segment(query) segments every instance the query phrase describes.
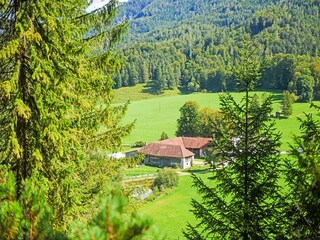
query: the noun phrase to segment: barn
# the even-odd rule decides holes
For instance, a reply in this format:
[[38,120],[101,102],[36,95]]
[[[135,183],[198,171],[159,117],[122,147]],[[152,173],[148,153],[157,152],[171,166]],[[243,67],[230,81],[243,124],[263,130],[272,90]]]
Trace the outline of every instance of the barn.
[[211,140],[210,138],[181,137],[178,137],[150,143],[143,147],[137,152],[144,154],[146,157],[144,161],[147,164],[153,165],[161,167],[169,166],[170,167],[176,165],[183,169],[191,167],[194,157],[203,157],[206,149]]

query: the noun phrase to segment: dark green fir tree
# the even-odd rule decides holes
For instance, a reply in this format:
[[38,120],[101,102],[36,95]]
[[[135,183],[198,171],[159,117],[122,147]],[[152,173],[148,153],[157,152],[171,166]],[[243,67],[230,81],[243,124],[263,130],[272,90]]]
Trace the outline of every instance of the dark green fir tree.
[[[189,239],[272,239],[281,234],[281,225],[277,218],[279,209],[279,198],[277,185],[279,169],[279,157],[280,135],[274,131],[274,123],[270,122],[269,115],[272,109],[272,104],[270,96],[263,99],[260,104],[252,108],[254,98],[249,92],[255,88],[260,72],[260,66],[257,52],[251,43],[245,43],[240,55],[238,64],[234,72],[239,89],[245,93],[239,103],[229,94],[224,94],[220,96],[221,111],[224,116],[225,126],[215,129],[216,134],[212,142],[207,160],[213,170],[208,182],[204,180],[199,176],[194,175],[194,186],[202,197],[201,200],[192,199],[192,211],[198,221],[196,224],[189,223],[183,234]],[[216,165],[217,162],[223,162],[223,165]]]

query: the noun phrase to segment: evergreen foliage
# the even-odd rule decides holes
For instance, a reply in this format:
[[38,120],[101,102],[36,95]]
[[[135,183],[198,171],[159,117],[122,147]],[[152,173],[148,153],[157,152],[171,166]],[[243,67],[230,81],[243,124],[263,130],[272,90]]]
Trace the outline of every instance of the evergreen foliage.
[[[128,19],[131,27],[123,48],[123,55],[128,57],[129,61],[126,70],[120,72],[117,79],[130,78],[130,72],[137,69],[140,76],[147,73],[152,86],[159,92],[176,86],[189,91],[210,91],[214,92],[236,90],[235,81],[231,69],[238,57],[241,45],[239,36],[246,36],[254,38],[258,44],[263,62],[262,66],[261,87],[265,89],[288,90],[299,96],[301,101],[308,101],[313,98],[319,100],[319,81],[320,77],[315,67],[319,62],[320,30],[319,1],[289,1],[271,0],[261,1],[255,0],[245,1],[223,0],[200,0],[196,2],[190,0],[178,1],[160,0],[156,1],[146,0],[128,1],[122,5],[120,19]],[[130,86],[130,81],[122,82],[123,86]]]
[[0,226],[0,239],[59,239],[60,234],[54,231],[52,227],[53,219],[52,211],[46,202],[46,199],[43,191],[36,190],[34,183],[29,179],[23,181],[20,198],[17,198],[16,185],[16,181],[13,173],[2,167],[0,170]]
[[151,221],[146,217],[134,211],[130,213],[128,209],[128,203],[126,198],[122,194],[120,190],[117,188],[115,189],[110,189],[106,191],[108,194],[102,198],[101,208],[99,213],[96,217],[92,219],[88,226],[77,226],[72,235],[71,239],[87,240],[96,239],[119,240],[140,239],[138,238],[144,236],[146,232],[150,229],[151,225]]
[[[320,167],[319,144],[320,125],[318,120],[310,114],[306,114],[306,119],[300,119],[301,123],[302,136],[294,138],[295,142],[291,147],[293,159],[288,159],[287,164],[287,180],[290,190],[287,203],[288,207],[286,213],[286,218],[288,219],[287,230],[287,237],[291,239],[318,239],[320,235],[319,211],[320,207],[319,203],[320,195]],[[318,111],[317,116],[319,116],[319,106]]]
[[[23,189],[25,180],[31,181],[35,191],[43,191],[47,202],[52,208],[55,228],[65,230],[74,217],[78,217],[91,203],[91,199],[86,197],[87,191],[91,191],[84,176],[89,169],[87,164],[91,151],[111,149],[120,145],[122,137],[128,135],[131,125],[121,126],[120,122],[127,106],[111,107],[113,81],[111,77],[119,70],[121,63],[114,48],[126,28],[126,23],[112,24],[116,11],[117,1],[112,0],[105,6],[89,13],[86,10],[90,1],[81,0],[47,1],[36,2],[13,0],[15,1],[0,1],[0,139],[0,165],[14,172],[17,195],[16,200],[20,202],[24,215],[28,210],[28,206],[22,204],[24,196]],[[88,200],[85,204],[82,199]]]
[[17,197],[14,174],[10,171],[5,171],[4,167],[1,169],[0,188],[0,238],[9,240],[22,239],[50,239],[55,240],[98,239],[116,239],[120,240],[125,239],[131,239],[142,236],[151,228],[151,220],[134,211],[130,212],[128,208],[128,203],[126,199],[118,188],[110,189],[106,190],[107,194],[101,197],[99,213],[93,219],[89,221],[89,224],[79,223],[73,227],[70,236],[53,230],[53,212],[49,205],[47,204],[45,194],[34,186],[32,179],[28,179],[23,182],[20,200]]
[[[230,94],[223,94],[220,98],[222,113],[225,117],[227,124],[221,128],[215,128],[218,132],[211,145],[207,161],[214,170],[210,179],[217,184],[213,186],[205,182],[198,176],[194,174],[194,185],[202,197],[200,201],[192,199],[192,211],[199,222],[195,224],[189,223],[184,235],[189,239],[274,239],[282,234],[281,223],[277,218],[280,210],[279,203],[278,179],[279,169],[279,154],[277,149],[280,145],[280,135],[274,132],[274,123],[270,122],[269,115],[272,109],[271,96],[264,98],[259,105],[254,108],[250,108],[254,98],[249,93],[254,87],[259,76],[259,62],[255,51],[249,49],[250,45],[245,44],[240,63],[234,71],[239,88],[246,93],[241,102],[236,102]],[[224,162],[228,165],[220,169],[216,167],[216,161]]]

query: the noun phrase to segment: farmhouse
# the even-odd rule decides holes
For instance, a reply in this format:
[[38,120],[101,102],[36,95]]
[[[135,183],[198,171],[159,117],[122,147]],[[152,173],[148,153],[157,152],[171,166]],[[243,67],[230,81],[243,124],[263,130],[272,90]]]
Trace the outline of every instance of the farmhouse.
[[208,145],[211,140],[210,138],[205,138],[183,137],[178,137],[176,138],[168,139],[160,141],[147,144],[147,145],[138,151],[146,156],[145,163],[156,165],[161,167],[178,165],[182,168],[190,168],[195,156],[198,157],[202,157]]

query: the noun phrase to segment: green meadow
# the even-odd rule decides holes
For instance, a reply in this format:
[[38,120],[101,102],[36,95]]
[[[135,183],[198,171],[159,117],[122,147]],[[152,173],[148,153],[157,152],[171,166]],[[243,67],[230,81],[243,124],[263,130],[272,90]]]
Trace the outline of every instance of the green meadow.
[[[152,219],[154,224],[160,235],[164,235],[166,240],[181,239],[185,239],[181,231],[186,228],[188,222],[194,225],[198,222],[195,217],[190,210],[192,209],[191,204],[191,198],[201,201],[201,196],[197,192],[196,188],[192,187],[193,181],[191,175],[186,175],[184,176],[180,176],[179,181],[178,187],[172,190],[168,193],[152,201],[142,205],[139,209],[139,211],[147,215]],[[210,186],[214,186],[214,183],[207,179],[211,176],[212,172],[207,172],[205,173],[201,173],[196,175],[199,177]],[[279,185],[282,186],[282,190],[286,192],[286,184],[283,175],[279,180]],[[290,157],[287,155],[281,155],[281,161],[286,158]],[[145,239],[154,239],[154,236],[150,235]]]
[[[135,127],[130,135],[124,141],[124,143],[135,143],[136,141],[151,142],[159,139],[162,132],[166,132],[169,137],[174,137],[176,129],[177,121],[180,115],[179,109],[186,101],[191,100],[197,101],[201,108],[208,107],[217,110],[219,110],[219,93],[202,93],[182,94],[175,90],[165,92],[163,95],[154,95],[146,92],[142,84],[134,87],[120,89],[115,91],[116,100],[115,103],[122,103],[131,100],[124,122],[125,123],[136,121]],[[186,226],[187,222],[194,222],[195,218],[190,211],[191,207],[190,203],[192,198],[199,198],[195,188],[192,187],[192,179],[190,175],[185,176],[181,176],[179,180],[179,186],[175,189],[151,202],[144,203],[139,210],[152,218],[159,232],[165,234],[167,239],[184,239],[182,231]],[[308,103],[295,103],[293,106],[293,114],[290,118],[284,119],[274,119],[277,131],[282,132],[282,143],[281,150],[289,150],[289,143],[292,143],[292,136],[299,133],[299,125],[298,117],[303,117],[304,113],[315,112],[315,109],[310,109]],[[139,168],[131,169],[126,172],[126,176],[132,176],[151,173],[156,173],[157,168],[145,166]],[[275,93],[269,92],[273,97],[273,111],[274,113],[280,109],[281,97],[281,93]],[[236,100],[240,100],[243,94],[234,92],[232,94]],[[210,175],[210,173],[200,174],[205,181]],[[146,239],[155,239],[152,235]],[[260,95],[264,92],[255,92]]]
[[[219,93],[202,93],[182,94],[175,90],[173,90],[166,92],[162,95],[155,95],[145,92],[142,84],[135,87],[120,89],[115,91],[116,101],[118,103],[131,100],[124,122],[125,123],[136,121],[134,129],[128,137],[124,139],[123,143],[131,144],[138,141],[149,142],[159,140],[162,132],[167,133],[169,137],[174,137],[178,119],[180,115],[179,109],[186,101],[193,100],[198,102],[201,108],[208,107],[217,110],[219,109]],[[309,108],[309,103],[295,103],[293,106],[293,115],[286,119],[275,119],[277,130],[282,133],[282,145],[281,150],[288,150],[293,134],[299,134],[299,125],[298,117],[303,117],[305,112],[314,112],[315,110]],[[268,92],[273,95],[273,112],[279,111],[281,100],[281,93],[276,93]],[[240,100],[244,93],[232,93],[236,100]],[[261,95],[264,92],[254,92]]]
[[[165,235],[166,239],[185,239],[182,233],[182,229],[185,229],[187,225],[187,221],[193,224],[197,221],[194,216],[190,211],[191,207],[190,203],[192,198],[200,200],[200,198],[195,188],[191,187],[193,182],[191,175],[181,176],[179,179],[179,184],[177,188],[151,202],[149,202],[142,206],[139,210],[152,218],[155,225],[159,232]],[[205,182],[210,175],[210,173],[202,174],[201,173],[201,177]],[[149,239],[153,239],[151,235]]]
[[132,177],[139,176],[147,174],[157,174],[157,173],[159,169],[158,167],[150,166],[140,165],[142,166],[135,167],[137,168],[132,168],[126,169],[125,173],[125,177]]

